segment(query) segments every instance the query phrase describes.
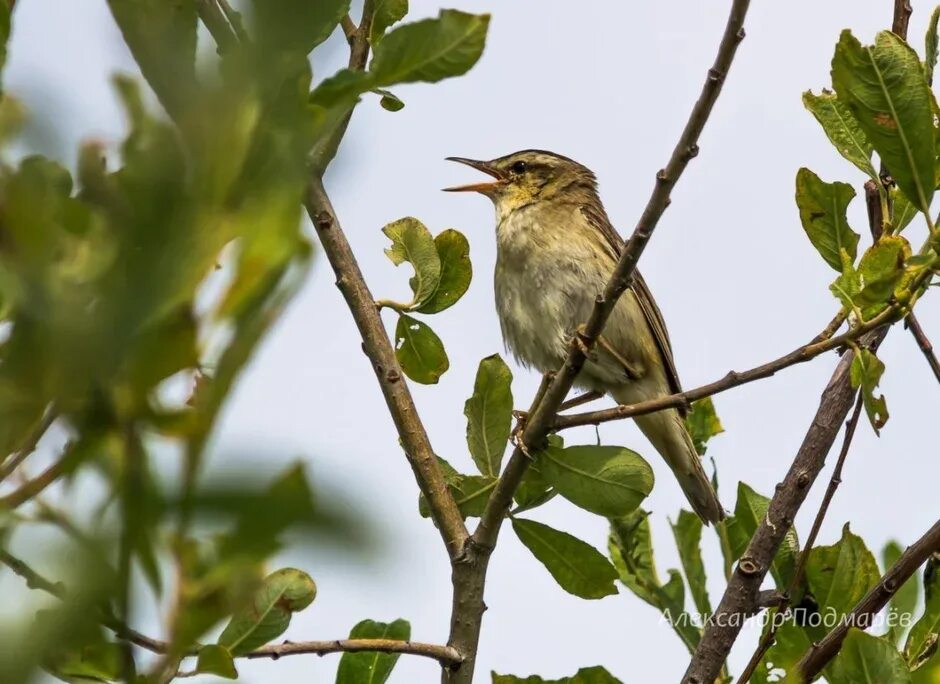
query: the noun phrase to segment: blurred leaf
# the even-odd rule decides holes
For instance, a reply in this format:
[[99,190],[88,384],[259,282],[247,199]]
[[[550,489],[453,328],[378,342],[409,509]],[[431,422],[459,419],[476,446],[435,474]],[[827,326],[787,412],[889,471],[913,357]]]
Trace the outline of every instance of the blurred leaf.
[[425,324],[404,314],[400,314],[396,329],[395,338],[396,357],[406,375],[416,382],[423,384],[436,384],[440,377],[449,369],[449,360],[440,338]]
[[196,668],[196,672],[203,674],[213,674],[226,679],[237,679],[238,675],[231,652],[226,647],[216,644],[204,645],[199,649]]
[[396,266],[406,262],[412,265],[415,275],[410,281],[413,297],[412,302],[401,309],[407,311],[419,308],[434,296],[441,279],[441,261],[433,239],[427,228],[415,218],[407,217],[391,223],[381,230],[392,242],[392,246],[384,251]]
[[[463,517],[478,517],[482,514],[490,494],[497,484],[497,478],[485,476],[464,475],[455,470],[446,460],[438,457],[438,461],[444,474],[444,479]],[[430,511],[424,494],[419,494],[419,512],[421,516],[426,518],[430,517]]]
[[[889,634],[891,634],[893,643],[897,643],[906,631],[906,628],[898,623],[902,620],[913,617],[913,612],[917,604],[919,596],[919,586],[916,578],[910,577],[890,599],[889,617],[894,620],[896,624],[890,626]],[[885,572],[894,565],[903,553],[903,549],[898,542],[891,540],[885,544],[882,550],[882,565]]]
[[304,55],[308,54],[318,45],[327,39],[350,9],[350,0],[317,0],[311,3],[307,0],[252,0],[252,4],[258,40],[263,49],[270,51],[296,51]]
[[274,572],[264,579],[250,606],[237,611],[219,637],[218,644],[225,647],[234,655],[242,655],[268,643],[282,634],[288,627],[293,613],[304,609],[312,603],[316,595],[316,584],[306,572],[291,568],[286,568]]
[[928,25],[928,29],[925,39],[925,77],[928,85],[932,85],[934,73],[938,58],[938,21],[940,21],[940,5],[933,10]]
[[904,656],[912,671],[924,665],[933,655],[937,653],[940,642],[940,554],[935,553],[928,562],[924,570],[923,577],[925,596],[924,612],[920,619],[913,625],[904,648]]
[[171,117],[180,118],[193,98],[197,89],[194,64],[197,39],[197,14],[195,0],[108,0],[108,4],[127,45],[144,76]]
[[[385,684],[399,657],[399,653],[361,652],[359,653],[343,653],[337,672],[336,684]],[[390,623],[384,623],[371,620],[363,620],[352,628],[349,639],[385,639],[409,641],[411,633],[410,623],[402,618]]]
[[623,447],[609,446],[585,446],[566,447],[562,449],[550,446],[539,454],[538,461],[542,475],[560,495],[587,511],[606,517],[617,517],[625,515],[636,509],[652,490],[654,478],[652,470],[646,461],[636,453]]
[[499,475],[503,456],[509,439],[512,419],[513,400],[511,390],[512,374],[508,367],[497,353],[481,360],[475,379],[473,395],[465,402],[464,413],[467,419],[467,443],[475,464],[484,475],[495,477]]
[[840,253],[844,249],[854,263],[857,252],[859,235],[851,230],[847,222],[846,211],[849,203],[855,196],[855,191],[850,185],[838,182],[825,184],[817,175],[807,168],[800,168],[796,178],[796,199],[803,227],[812,244],[827,263],[839,273],[842,269]]
[[389,27],[401,20],[406,16],[409,8],[408,0],[375,0],[373,18],[370,37],[370,43],[374,47],[381,41]]
[[519,508],[517,512],[534,508],[543,504],[554,497],[556,493],[545,479],[536,463],[530,463],[519,485],[512,496]]
[[[746,484],[739,482],[734,516],[727,520],[726,525],[733,555],[736,560],[741,557],[758,526],[764,522],[769,505],[770,499],[759,494]],[[777,587],[781,592],[786,590],[792,577],[800,549],[796,531],[791,527],[787,532],[770,568],[770,572],[774,579]]]
[[685,510],[680,510],[676,524],[671,524],[682,566],[696,609],[702,615],[711,615],[712,611],[706,585],[706,575],[700,547],[703,524],[697,515]]
[[834,93],[824,91],[819,95],[814,95],[810,90],[803,94],[803,105],[810,111],[820,124],[829,139],[838,152],[847,160],[876,182],[880,182],[878,174],[871,161],[873,147],[850,109],[838,99]]
[[685,424],[698,454],[702,457],[706,452],[708,443],[712,437],[725,431],[717,414],[711,397],[706,397],[694,402],[685,419]]
[[940,684],[940,650],[934,656],[927,661],[923,666],[912,672],[912,684]]
[[[7,43],[9,39],[11,31],[11,19],[12,9],[8,0],[3,0],[0,4],[0,74],[6,64],[7,56]],[[0,86],[0,97],[2,97],[2,86]]]
[[[841,540],[832,546],[816,546],[809,552],[805,575],[808,589],[813,595],[825,625],[830,625],[832,617],[840,618],[851,610],[881,578],[875,559],[861,538],[851,532],[847,523],[843,528]],[[816,638],[820,637],[828,630],[824,629]]]
[[500,675],[495,672],[491,672],[492,684],[621,684],[620,680],[614,677],[604,668],[600,666],[581,668],[573,677],[564,677],[559,679],[547,680],[535,675],[523,678],[510,675]]
[[895,647],[883,638],[870,635],[856,628],[850,628],[839,652],[828,669],[826,677],[830,684],[909,684],[911,680],[909,672],[903,660]]
[[54,663],[48,663],[47,668],[58,678],[68,681],[98,681],[103,682],[120,680],[123,672],[123,645],[107,641],[99,634],[92,642],[79,647],[70,652],[57,656]]
[[441,265],[440,278],[433,294],[417,308],[418,312],[429,314],[437,313],[450,307],[462,297],[469,287],[472,277],[472,267],[469,256],[469,244],[464,234],[452,229],[447,229],[438,234],[434,239]]
[[850,377],[853,388],[861,388],[865,409],[874,430],[878,434],[887,421],[889,416],[884,396],[874,396],[885,368],[883,363],[876,355],[866,348],[861,348],[855,353],[850,370]]
[[832,61],[833,85],[839,97],[850,109],[900,188],[914,203],[920,211],[927,212],[934,192],[936,152],[934,126],[935,103],[918,56],[900,37],[888,31],[879,32],[874,46],[864,46],[847,30],[842,33]]
[[389,112],[397,112],[404,108],[405,103],[393,93],[387,90],[379,89],[375,89],[372,91],[380,96],[380,105]]
[[597,599],[618,593],[613,581],[617,579],[617,572],[607,559],[594,548],[586,543],[568,534],[531,520],[512,518],[513,528],[520,540],[546,568],[565,591],[585,599]]
[[665,584],[659,578],[655,563],[648,517],[650,513],[638,508],[629,515],[610,520],[611,524],[608,549],[621,582],[639,598],[660,611],[664,618],[680,638],[690,653],[694,651],[700,639],[699,629],[685,610],[684,590],[681,576],[675,569],[668,570],[669,579]]

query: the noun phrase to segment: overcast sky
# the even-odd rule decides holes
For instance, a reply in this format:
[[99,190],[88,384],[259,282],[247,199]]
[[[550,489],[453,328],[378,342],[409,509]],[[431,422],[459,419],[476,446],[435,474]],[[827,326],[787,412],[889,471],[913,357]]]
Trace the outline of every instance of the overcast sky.
[[[434,86],[396,87],[407,107],[389,114],[370,96],[358,107],[338,161],[326,180],[333,202],[374,294],[384,297],[404,296],[408,275],[385,258],[382,225],[404,215],[417,215],[435,232],[454,226],[469,237],[476,278],[464,300],[432,321],[452,360],[438,386],[412,388],[436,452],[469,471],[462,411],[479,359],[503,349],[493,303],[494,215],[484,197],[443,194],[438,189],[474,178],[469,170],[443,161],[449,155],[489,158],[532,146],[553,150],[581,161],[597,173],[607,211],[622,234],[630,233],[651,188],[656,170],[664,165],[714,56],[729,1],[577,2],[558,0],[454,0],[462,10],[493,13],[486,52],[469,75]],[[860,190],[864,177],[836,154],[800,101],[802,91],[829,86],[829,62],[840,31],[848,26],[866,43],[892,19],[889,0],[755,1],[746,24],[747,36],[702,139],[700,154],[683,178],[641,264],[668,323],[683,384],[690,388],[774,358],[813,338],[838,307],[827,288],[834,274],[808,244],[793,200],[795,171],[807,165],[825,179],[850,181]],[[217,472],[231,467],[230,450],[263,452],[265,480],[298,455],[307,461],[315,484],[375,521],[382,547],[377,557],[286,551],[272,565],[293,564],[312,573],[320,590],[315,604],[295,618],[287,635],[292,640],[342,638],[359,619],[410,619],[414,640],[446,641],[450,603],[449,567],[436,530],[416,514],[417,490],[347,310],[321,255],[310,280],[244,375],[224,415],[210,467]],[[656,612],[627,591],[600,601],[585,601],[564,593],[511,533],[503,534],[490,567],[477,680],[488,681],[488,671],[558,677],[597,663],[629,682],[676,682],[688,664],[685,650]],[[936,519],[938,473],[936,420],[940,390],[908,333],[897,328],[879,352],[888,367],[882,383],[892,416],[880,439],[862,425],[819,542],[832,543],[847,519],[877,552],[891,536],[908,544]],[[21,0],[17,5],[5,87],[35,109],[55,112],[46,145],[72,161],[78,142],[92,136],[116,146],[125,127],[108,79],[116,70],[136,71],[102,0]],[[722,394],[714,400],[727,430],[708,449],[717,462],[723,505],[731,510],[739,479],[769,495],[795,455],[837,357],[833,353],[770,379]],[[648,457],[659,479],[649,501],[660,572],[678,563],[667,519],[686,503],[664,465],[632,425],[617,422],[600,428],[604,443],[628,445]],[[339,658],[306,656],[238,664],[244,682],[330,682]],[[607,531],[603,521],[557,499],[532,516],[603,547]],[[390,680],[399,684],[437,681],[436,663],[405,656]],[[705,553],[714,603],[723,587],[716,538],[705,533]],[[940,343],[940,294],[925,298],[919,314],[925,329]],[[514,365],[516,406],[528,407],[538,377]],[[929,7],[916,0],[911,42],[920,50]],[[804,537],[825,483],[819,481],[796,522]],[[757,632],[750,629],[731,658],[737,673],[753,648]],[[333,35],[331,56],[316,71],[323,76],[344,59],[342,37]],[[857,232],[867,233],[864,203],[856,198],[849,217]],[[413,19],[437,14],[438,2],[411,0]],[[595,441],[593,428],[566,435],[569,444]],[[924,228],[915,222],[910,234],[920,241]]]

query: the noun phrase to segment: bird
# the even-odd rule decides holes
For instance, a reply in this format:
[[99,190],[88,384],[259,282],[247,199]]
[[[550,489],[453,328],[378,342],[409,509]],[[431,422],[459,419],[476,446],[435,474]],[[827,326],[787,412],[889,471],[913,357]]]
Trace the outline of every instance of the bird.
[[[495,206],[497,251],[494,280],[497,313],[506,346],[520,364],[545,372],[555,371],[564,363],[571,338],[588,319],[597,296],[602,293],[624,249],[624,241],[612,225],[600,199],[596,177],[589,168],[563,155],[531,148],[486,161],[457,157],[446,158],[492,176],[491,181],[446,188],[449,192],[477,192],[489,198]],[[620,404],[632,404],[682,391],[664,319],[642,275],[635,270],[631,285],[616,304],[575,384],[597,395],[608,394]],[[721,522],[725,515],[683,420],[684,410],[670,408],[635,417],[636,424],[669,466],[693,509],[705,524]]]

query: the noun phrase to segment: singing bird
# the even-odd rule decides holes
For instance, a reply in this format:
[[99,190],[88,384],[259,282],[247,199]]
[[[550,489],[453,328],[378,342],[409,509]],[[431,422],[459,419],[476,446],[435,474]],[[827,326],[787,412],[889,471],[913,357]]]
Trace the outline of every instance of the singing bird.
[[[497,250],[495,273],[496,306],[504,340],[518,362],[544,372],[557,370],[564,361],[572,334],[588,320],[597,295],[603,291],[625,246],[622,238],[613,228],[599,197],[596,178],[592,170],[562,155],[540,150],[524,150],[486,162],[452,156],[448,158],[488,174],[493,181],[453,187],[447,191],[474,191],[489,197],[495,205]],[[620,404],[631,404],[681,391],[664,319],[640,273],[635,272],[632,284],[619,300],[575,384],[593,391],[610,394]],[[725,516],[678,410],[668,409],[634,418],[637,424],[674,473],[692,508],[705,523],[716,523]]]

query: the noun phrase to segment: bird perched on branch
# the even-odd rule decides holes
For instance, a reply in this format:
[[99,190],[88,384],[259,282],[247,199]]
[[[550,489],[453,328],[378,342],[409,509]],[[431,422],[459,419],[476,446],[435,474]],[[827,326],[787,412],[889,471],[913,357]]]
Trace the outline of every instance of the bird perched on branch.
[[[623,240],[611,225],[599,197],[595,175],[584,166],[564,156],[541,150],[525,150],[486,162],[456,157],[447,158],[488,174],[494,180],[446,189],[450,191],[476,191],[492,199],[497,211],[496,306],[505,342],[519,361],[545,372],[557,370],[566,358],[570,338],[588,320],[597,295],[603,291],[625,246]],[[667,331],[661,314],[641,275],[636,271],[631,286],[620,298],[575,384],[610,395],[621,404],[637,403],[681,391]],[[705,523],[716,523],[725,516],[678,410],[668,409],[634,418],[636,423],[671,468],[693,509]]]

